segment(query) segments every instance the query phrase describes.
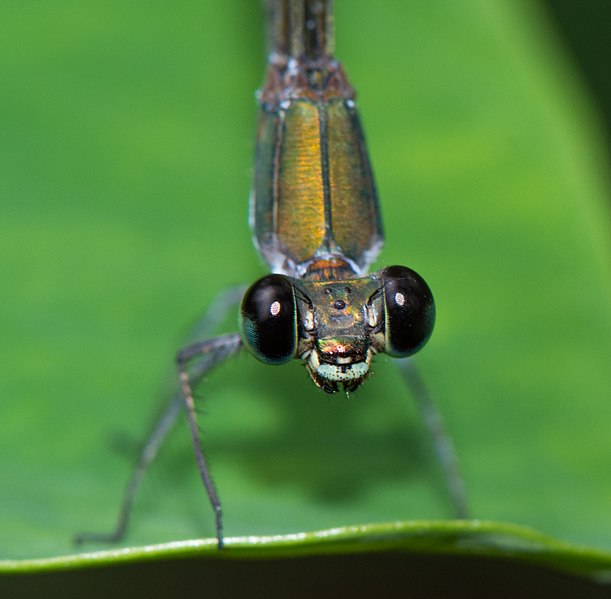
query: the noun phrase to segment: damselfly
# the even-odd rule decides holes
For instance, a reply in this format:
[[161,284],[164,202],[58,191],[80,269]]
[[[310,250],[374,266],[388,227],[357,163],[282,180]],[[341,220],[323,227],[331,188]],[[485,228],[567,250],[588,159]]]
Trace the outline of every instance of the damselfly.
[[[216,538],[220,548],[223,543],[222,504],[211,479],[198,428],[193,388],[206,372],[246,348],[257,360],[276,366],[294,359],[303,361],[312,380],[324,393],[354,392],[370,374],[371,361],[378,352],[403,359],[419,351],[432,333],[435,316],[434,298],[426,282],[415,271],[403,266],[390,266],[371,274],[366,273],[382,247],[383,233],[374,180],[356,107],[355,94],[339,62],[333,56],[332,0],[268,0],[266,6],[268,62],[264,84],[258,95],[260,111],[256,136],[254,177],[250,202],[250,222],[256,247],[272,272],[253,284],[241,297],[240,332],[200,341],[178,352],[177,361],[180,392],[171,400],[144,447],[126,489],[116,529],[110,535],[80,534],[78,541],[117,541],[124,536],[137,486],[181,409],[185,406],[199,472],[215,515]],[[404,370],[433,436],[458,517],[466,516],[464,493],[452,445],[443,431],[441,420],[414,368]],[[220,303],[231,303],[232,291]]]

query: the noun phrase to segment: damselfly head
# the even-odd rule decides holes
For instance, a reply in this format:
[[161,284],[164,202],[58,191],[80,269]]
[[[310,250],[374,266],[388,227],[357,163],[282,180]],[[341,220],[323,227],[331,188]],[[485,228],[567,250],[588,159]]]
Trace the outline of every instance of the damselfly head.
[[433,298],[428,286],[420,276],[411,269],[400,266],[390,266],[377,273],[352,279],[327,281],[298,279],[278,274],[269,275],[254,283],[245,294],[241,308],[241,326],[243,343],[258,360],[271,365],[283,364],[294,358],[302,358],[314,383],[325,392],[355,391],[371,373],[370,367],[374,355],[381,352],[397,358],[406,357],[416,352],[426,343],[433,329],[435,313]]
[[297,281],[300,319],[299,355],[305,362],[308,371],[315,384],[326,392],[355,391],[368,376],[373,355],[382,349],[384,341],[383,321],[380,317],[384,301],[378,292],[382,283],[376,274],[371,276],[335,281]]

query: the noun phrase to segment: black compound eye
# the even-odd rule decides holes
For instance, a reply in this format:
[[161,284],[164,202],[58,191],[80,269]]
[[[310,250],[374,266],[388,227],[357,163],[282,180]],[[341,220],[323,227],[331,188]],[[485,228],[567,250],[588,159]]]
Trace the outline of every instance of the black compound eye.
[[433,297],[430,289],[426,283],[414,270],[401,266],[390,266],[381,271],[384,286],[385,324],[385,353],[394,357],[406,357],[418,351],[428,340],[433,330],[435,318],[435,309]]
[[255,357],[264,363],[276,365],[286,363],[295,356],[297,347],[297,311],[294,287],[290,280],[283,275],[271,274],[254,283],[247,291],[242,301],[241,308],[241,327],[243,340],[248,348]]

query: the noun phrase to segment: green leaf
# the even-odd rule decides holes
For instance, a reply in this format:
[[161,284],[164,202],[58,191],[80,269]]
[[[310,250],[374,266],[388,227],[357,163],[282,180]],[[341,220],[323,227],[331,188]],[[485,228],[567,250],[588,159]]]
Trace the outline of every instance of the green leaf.
[[[416,359],[443,414],[460,456],[475,521],[453,522],[445,489],[418,414],[390,360],[378,359],[372,380],[348,400],[319,393],[298,364],[273,369],[242,355],[207,378],[200,390],[205,444],[224,505],[228,558],[319,555],[400,549],[415,552],[504,556],[600,577],[608,576],[611,560],[609,448],[611,371],[611,291],[608,198],[597,119],[544,18],[530,3],[505,0],[452,3],[386,2],[384,11],[369,1],[336,2],[337,50],[357,91],[381,197],[387,240],[380,264],[407,264],[428,280],[437,299],[438,323],[431,342]],[[49,4],[2,3],[0,17],[7,31],[0,39],[2,141],[0,223],[0,266],[3,276],[0,358],[0,572],[39,571],[193,555],[219,557],[211,541],[183,541],[213,535],[213,518],[196,471],[185,423],[180,422],[140,491],[127,539],[116,548],[90,547],[78,555],[70,540],[75,532],[112,529],[136,443],[148,429],[183,331],[227,285],[253,281],[264,273],[251,244],[245,219],[256,108],[252,95],[263,73],[263,52],[257,3],[154,2],[139,6],[113,1],[82,4],[59,0]]]
[[[394,551],[427,554],[446,554],[511,558],[515,560],[562,569],[581,575],[588,575],[607,583],[611,574],[609,553],[561,542],[525,527],[478,521],[411,521],[390,523],[340,527],[335,529],[286,535],[229,538],[220,556],[229,560],[296,558],[362,553],[373,554]],[[6,560],[0,563],[3,573],[48,572],[112,565],[118,562],[127,563],[153,559],[218,558],[219,552],[215,539],[194,539],[153,545],[122,548],[40,559]]]

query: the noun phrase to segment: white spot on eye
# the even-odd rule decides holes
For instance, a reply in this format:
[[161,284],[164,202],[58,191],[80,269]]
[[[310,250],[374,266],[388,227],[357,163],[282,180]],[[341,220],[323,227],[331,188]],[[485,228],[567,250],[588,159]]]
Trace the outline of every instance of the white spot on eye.
[[280,313],[281,307],[280,303],[279,301],[275,301],[271,304],[270,308],[270,312],[272,316],[276,316]]
[[402,307],[405,305],[405,297],[403,293],[399,292],[398,291],[395,295],[395,300],[396,304]]

